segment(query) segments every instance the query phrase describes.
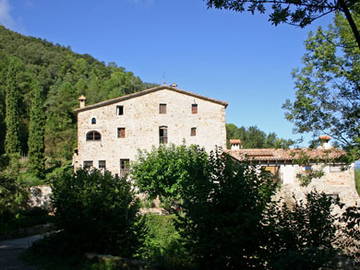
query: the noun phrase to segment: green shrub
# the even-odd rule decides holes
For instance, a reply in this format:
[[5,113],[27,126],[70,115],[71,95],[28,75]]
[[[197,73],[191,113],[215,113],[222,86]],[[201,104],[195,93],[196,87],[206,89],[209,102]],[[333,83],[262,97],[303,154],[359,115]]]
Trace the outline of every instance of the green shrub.
[[104,254],[110,254],[131,257],[137,249],[140,243],[140,234],[139,225],[140,219],[138,213],[139,207],[139,203],[135,196],[132,185],[124,178],[113,177],[110,172],[103,173],[97,170],[88,171],[84,170],[80,170],[75,173],[66,171],[59,177],[52,182],[53,195],[52,199],[55,210],[56,208],[55,222],[58,228],[63,231],[58,236],[66,246],[67,251],[80,253],[87,252],[94,252]]
[[153,148],[152,152],[140,152],[138,160],[132,166],[131,174],[141,192],[143,192],[149,195],[150,199],[155,199],[158,195],[166,210],[172,212],[176,209],[181,197],[181,191],[183,184],[188,181],[191,177],[189,174],[190,169],[196,167],[199,172],[206,169],[206,165],[208,161],[208,156],[205,150],[194,145],[189,147],[183,145],[179,146],[171,145],[167,146],[163,145],[158,148]]
[[198,265],[198,269],[261,269],[263,262],[263,248],[267,242],[267,236],[261,222],[265,209],[276,189],[276,185],[268,173],[258,171],[247,164],[240,164],[234,161],[228,156],[217,153],[211,155],[206,171],[198,171],[196,166],[189,171],[191,178],[183,186],[183,196],[182,211],[179,215],[179,221],[177,225],[194,262]]
[[168,215],[164,216],[151,214],[147,214],[145,220],[146,233],[143,246],[139,252],[139,257],[147,261],[158,269],[185,269],[188,265],[188,256],[184,247],[180,236],[175,227],[176,215]]
[[294,206],[289,206],[285,204],[274,203],[267,213],[266,222],[267,235],[269,239],[267,246],[267,260],[271,269],[281,270],[290,269],[311,269],[315,270],[328,265],[333,257],[338,253],[332,246],[336,239],[336,224],[338,217],[332,212],[335,201],[323,193],[318,193],[314,191],[306,194],[306,201],[296,201]]

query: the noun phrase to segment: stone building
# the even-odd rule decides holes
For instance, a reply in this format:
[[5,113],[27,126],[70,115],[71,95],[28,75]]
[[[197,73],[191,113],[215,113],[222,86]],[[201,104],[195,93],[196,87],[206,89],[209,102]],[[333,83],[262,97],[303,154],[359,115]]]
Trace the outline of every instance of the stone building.
[[[360,202],[355,186],[354,163],[348,164],[341,161],[345,154],[342,150],[331,147],[329,143],[330,137],[322,136],[322,145],[315,149],[304,148],[298,149],[245,149],[241,148],[241,140],[230,140],[232,148],[226,152],[239,162],[249,162],[272,173],[281,184],[281,188],[278,196],[291,201],[293,196],[298,199],[304,199],[306,193],[312,190],[323,192],[334,198],[338,198],[347,205],[353,205]],[[309,179],[310,183],[306,186],[302,185],[302,179]]]
[[75,169],[82,167],[93,167],[110,171],[114,174],[123,175],[127,173],[129,162],[137,159],[138,150],[149,150],[162,144],[196,144],[202,146],[208,151],[214,150],[216,146],[226,148],[225,111],[228,103],[181,90],[172,86],[163,85],[153,88],[86,106],[84,95],[79,98],[80,108],[76,109],[78,128],[77,132],[78,146],[75,152],[73,161]]

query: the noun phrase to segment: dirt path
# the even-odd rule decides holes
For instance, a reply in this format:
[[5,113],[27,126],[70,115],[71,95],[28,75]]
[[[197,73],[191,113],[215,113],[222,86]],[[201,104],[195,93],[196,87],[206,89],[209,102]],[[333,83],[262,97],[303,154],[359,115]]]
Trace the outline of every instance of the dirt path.
[[30,247],[32,243],[42,238],[45,235],[36,235],[32,236],[23,238],[8,240],[0,242],[0,270],[36,270],[36,268],[32,266],[27,265],[19,259],[19,255],[26,249]]

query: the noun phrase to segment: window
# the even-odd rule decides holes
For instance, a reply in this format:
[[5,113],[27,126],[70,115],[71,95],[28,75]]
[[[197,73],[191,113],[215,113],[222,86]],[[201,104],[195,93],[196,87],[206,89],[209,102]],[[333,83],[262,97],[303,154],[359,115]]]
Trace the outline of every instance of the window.
[[192,110],[192,114],[197,114],[198,112],[198,104],[192,104],[192,108],[191,106]]
[[101,140],[101,134],[99,132],[95,131],[89,131],[86,135],[86,140],[89,141],[97,141]]
[[124,113],[124,107],[122,105],[118,105],[117,107],[116,105],[116,114],[119,115],[123,115]]
[[94,116],[91,120],[91,124],[96,124],[96,118]]
[[345,166],[337,165],[330,165],[330,172],[341,172],[345,170],[346,169]]
[[303,170],[306,174],[310,174],[312,171],[312,166],[310,165],[305,165],[304,167],[303,165]]
[[99,160],[98,163],[98,168],[100,169],[104,169],[105,171],[106,167],[106,161],[104,160]]
[[197,129],[195,128],[197,127],[193,127],[192,129],[191,127],[191,136],[196,136]]
[[129,159],[120,159],[120,177],[125,177],[129,172]]
[[84,169],[90,169],[93,165],[93,161],[84,161],[83,166]]
[[159,140],[160,144],[167,144],[168,142],[167,130],[167,126],[160,126],[159,129]]
[[162,114],[166,114],[166,104],[159,104],[159,113]]
[[118,138],[125,138],[125,128],[121,127],[123,128],[118,128],[117,133]]

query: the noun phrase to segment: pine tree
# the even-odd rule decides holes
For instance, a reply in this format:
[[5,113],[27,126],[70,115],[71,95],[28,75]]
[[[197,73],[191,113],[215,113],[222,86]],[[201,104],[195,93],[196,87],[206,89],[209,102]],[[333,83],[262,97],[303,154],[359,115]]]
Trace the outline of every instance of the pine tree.
[[41,87],[37,82],[33,82],[32,97],[30,113],[29,134],[28,142],[29,152],[28,151],[29,159],[30,169],[36,176],[40,178],[44,176],[45,162],[44,151],[45,147],[44,143],[45,121],[45,117],[43,104],[44,100]]
[[5,147],[5,152],[10,155],[13,154],[20,153],[20,119],[19,106],[20,92],[18,86],[19,82],[17,81],[18,73],[21,72],[21,63],[18,59],[11,57],[9,61],[6,84],[5,89],[6,96],[5,97],[6,108],[5,121],[6,126]]

